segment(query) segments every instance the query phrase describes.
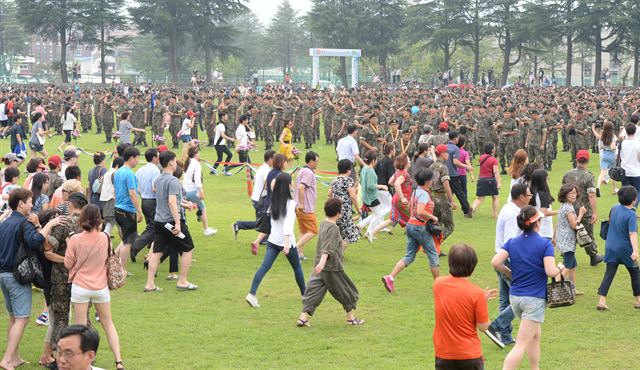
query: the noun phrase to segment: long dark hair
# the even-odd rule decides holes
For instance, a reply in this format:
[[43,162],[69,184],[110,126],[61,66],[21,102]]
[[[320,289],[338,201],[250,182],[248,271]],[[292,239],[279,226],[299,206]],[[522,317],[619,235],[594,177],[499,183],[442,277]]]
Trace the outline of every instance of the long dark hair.
[[532,197],[530,201],[530,205],[536,206],[536,198],[538,195],[542,201],[544,193],[552,203],[554,200],[550,192],[547,181],[548,173],[543,169],[536,169],[532,174],[531,178],[530,187]]
[[611,144],[613,140],[614,134],[614,127],[612,123],[608,121],[604,123],[603,130],[601,135],[601,139],[604,145],[604,146],[609,147]]
[[49,181],[49,177],[47,174],[41,173],[36,173],[33,177],[32,182],[33,202],[34,202],[39,198],[42,193],[42,189],[45,183]]
[[286,173],[280,173],[276,178],[271,198],[271,215],[274,220],[278,220],[281,216],[283,219],[286,215],[287,209],[287,204],[288,200],[292,199],[291,194],[290,188],[291,182],[291,176]]

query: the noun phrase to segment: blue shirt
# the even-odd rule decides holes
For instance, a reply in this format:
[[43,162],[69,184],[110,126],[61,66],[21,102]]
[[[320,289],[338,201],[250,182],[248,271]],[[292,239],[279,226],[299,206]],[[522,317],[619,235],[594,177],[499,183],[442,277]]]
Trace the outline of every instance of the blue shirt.
[[129,190],[137,190],[137,181],[132,169],[125,165],[123,166],[115,172],[113,184],[115,189],[115,207],[128,212],[136,212],[136,208],[131,200],[129,193]]
[[554,250],[551,241],[542,237],[537,232],[529,231],[507,241],[502,248],[508,252],[511,266],[512,276],[512,283],[510,289],[510,294],[515,296],[526,297],[546,298],[546,292],[547,276],[544,267],[544,257],[550,256],[554,257]]
[[142,199],[156,199],[156,194],[153,190],[153,185],[156,179],[160,174],[158,166],[152,163],[148,163],[138,170],[135,175],[137,181],[139,185],[139,189],[140,195]]
[[[27,218],[18,212],[14,211],[4,222],[0,223],[0,273],[7,272],[12,272],[14,268],[16,255],[19,247],[18,237],[20,226]],[[44,240],[44,236],[38,232],[30,222],[25,222],[24,231],[24,239],[28,247],[32,250],[36,251],[41,250]]]
[[449,157],[446,163],[449,173],[449,177],[459,177],[458,173],[457,168],[453,163],[454,158],[455,159],[459,160],[460,156],[460,149],[455,143],[451,142],[450,141],[447,145],[447,146]]
[[608,264],[623,264],[627,267],[632,268],[634,263],[631,258],[632,248],[629,235],[630,232],[637,232],[638,228],[636,215],[634,210],[619,204],[611,209],[609,228],[605,245],[605,252],[604,261]]

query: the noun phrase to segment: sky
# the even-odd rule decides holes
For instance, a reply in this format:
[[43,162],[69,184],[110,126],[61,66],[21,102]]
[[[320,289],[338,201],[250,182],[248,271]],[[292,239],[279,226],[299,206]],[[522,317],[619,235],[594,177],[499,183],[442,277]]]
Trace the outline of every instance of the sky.
[[[278,7],[281,4],[282,0],[249,0],[247,5],[260,20],[264,26],[268,26]],[[306,14],[311,9],[312,5],[311,0],[289,0],[293,8],[298,11],[299,16]]]

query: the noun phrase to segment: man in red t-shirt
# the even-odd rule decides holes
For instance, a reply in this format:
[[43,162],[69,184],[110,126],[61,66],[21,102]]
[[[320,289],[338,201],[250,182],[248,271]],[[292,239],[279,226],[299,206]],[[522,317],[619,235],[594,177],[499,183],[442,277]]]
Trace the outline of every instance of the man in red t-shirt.
[[489,327],[490,321],[488,315],[487,300],[496,297],[497,289],[484,290],[473,284],[467,279],[473,272],[477,263],[477,255],[472,247],[463,244],[454,246],[450,250],[448,258],[450,276],[438,277],[435,281],[433,287],[435,311],[435,325],[433,337],[436,360],[435,366],[436,370],[456,368],[462,368],[472,370],[484,370],[484,360],[480,341],[477,330],[484,332]]

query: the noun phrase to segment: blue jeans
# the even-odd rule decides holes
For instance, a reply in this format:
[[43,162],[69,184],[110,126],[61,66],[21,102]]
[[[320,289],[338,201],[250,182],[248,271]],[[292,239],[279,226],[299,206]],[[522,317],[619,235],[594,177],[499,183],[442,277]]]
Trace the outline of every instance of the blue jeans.
[[409,266],[415,259],[418,250],[421,245],[429,260],[430,267],[439,267],[439,257],[435,247],[435,244],[431,235],[426,231],[426,227],[408,224],[406,228],[407,238],[407,253],[403,260],[405,266]]
[[[265,255],[261,266],[256,272],[254,276],[250,291],[251,294],[255,295],[262,280],[271,267],[280,252],[283,251],[283,247],[267,242],[267,246],[265,251]],[[306,288],[303,271],[301,267],[300,257],[298,255],[297,248],[292,247],[286,256],[294,272],[296,281],[300,290],[301,295],[304,295]]]
[[0,288],[3,294],[6,308],[9,315],[17,319],[27,318],[31,315],[32,301],[32,291],[31,284],[22,285],[15,280],[12,272],[0,273]]
[[[493,321],[491,325],[500,335],[503,342],[513,342],[512,332],[513,330],[512,322],[514,319],[514,314],[510,304],[509,294],[510,292],[510,286],[511,282],[506,279],[501,273],[497,273],[498,277],[499,295],[500,293],[499,302],[499,314]],[[508,261],[504,264],[509,266]]]
[[[236,224],[239,230],[252,230],[256,228],[257,226],[257,221],[237,221]],[[264,210],[259,209],[258,204],[257,202],[252,200],[252,204],[254,208],[255,212],[256,220],[258,219],[259,212],[261,212]]]

